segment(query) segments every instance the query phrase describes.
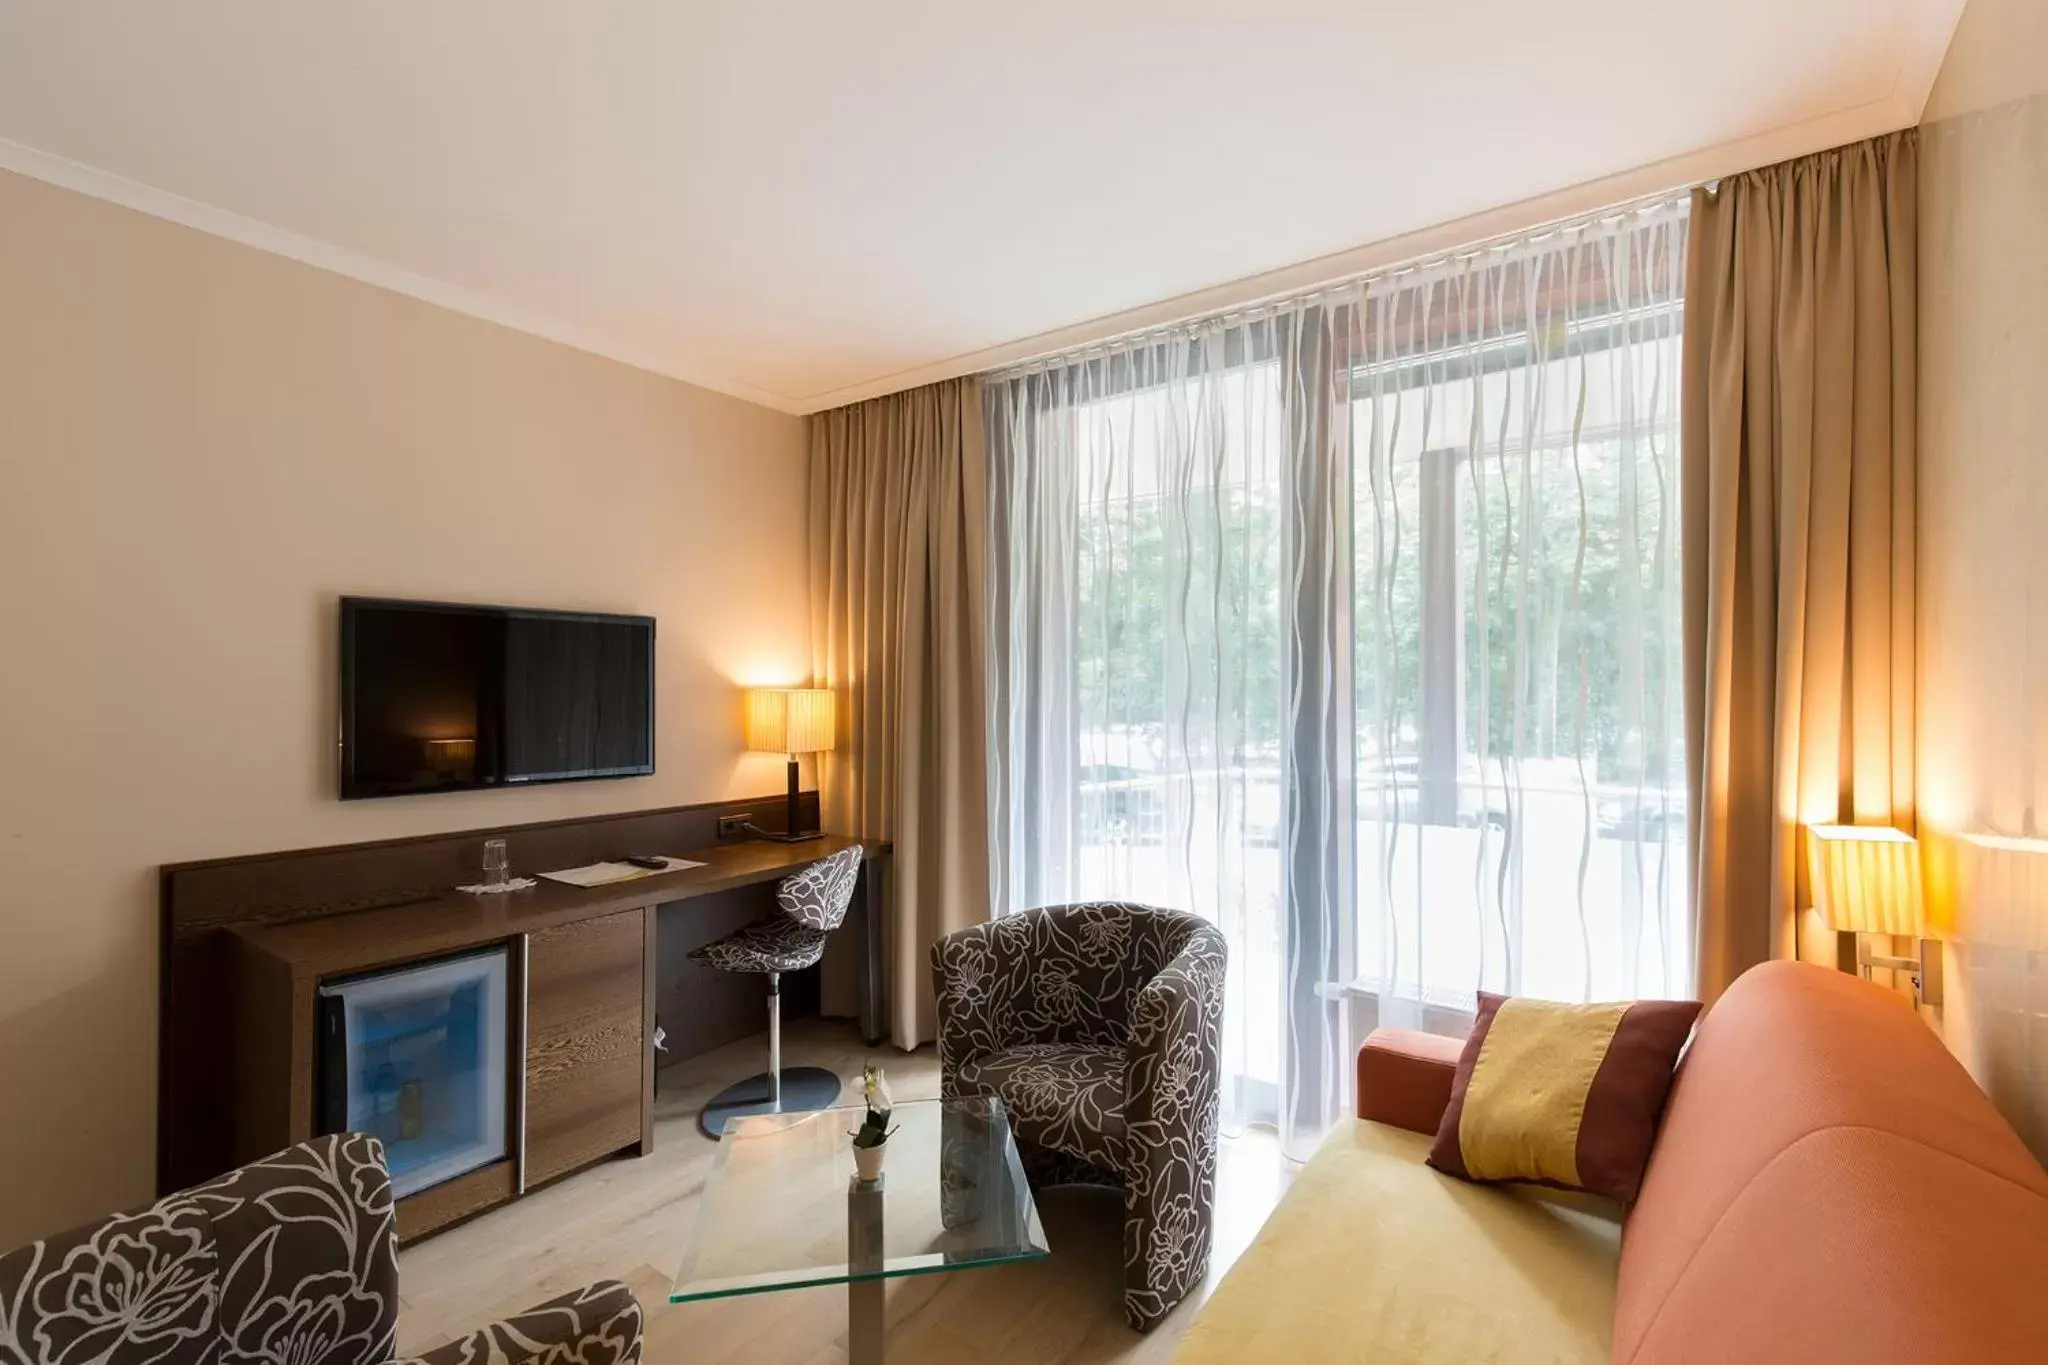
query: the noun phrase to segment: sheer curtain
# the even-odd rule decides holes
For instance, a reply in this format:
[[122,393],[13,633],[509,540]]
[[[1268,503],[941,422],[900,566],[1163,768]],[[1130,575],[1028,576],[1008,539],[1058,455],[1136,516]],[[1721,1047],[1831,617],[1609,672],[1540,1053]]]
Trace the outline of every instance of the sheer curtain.
[[1190,909],[1220,926],[1232,946],[1225,1048],[1227,1121],[1276,1124],[1291,1151],[1305,1150],[1348,1105],[1352,1049],[1379,1022],[1462,1032],[1479,989],[1582,999],[1686,992],[1692,975],[1684,838],[1677,419],[1686,202],[1676,199],[992,376],[988,382],[992,875],[998,912],[1088,898],[1132,899]]

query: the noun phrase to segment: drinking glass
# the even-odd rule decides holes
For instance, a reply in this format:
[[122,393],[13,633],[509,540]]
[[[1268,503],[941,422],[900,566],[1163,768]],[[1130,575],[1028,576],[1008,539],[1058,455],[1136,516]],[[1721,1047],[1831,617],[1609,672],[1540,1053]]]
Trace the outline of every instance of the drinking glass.
[[485,841],[483,848],[483,858],[482,863],[485,885],[492,888],[503,887],[508,880],[509,864],[507,844],[503,838],[493,838]]

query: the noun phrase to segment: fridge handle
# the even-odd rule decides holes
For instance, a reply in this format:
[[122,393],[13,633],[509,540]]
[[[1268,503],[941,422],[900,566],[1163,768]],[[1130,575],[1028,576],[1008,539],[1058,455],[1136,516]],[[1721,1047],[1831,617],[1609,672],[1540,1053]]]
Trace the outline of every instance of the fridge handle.
[[316,1069],[316,1135],[347,1132],[349,1091],[346,1005],[339,990],[322,989],[316,997],[316,1012],[319,1035]]
[[518,1142],[515,1158],[515,1195],[524,1195],[527,1185],[529,1031],[530,983],[530,933],[520,933],[518,940],[520,999],[518,1018],[516,1072],[517,1078]]

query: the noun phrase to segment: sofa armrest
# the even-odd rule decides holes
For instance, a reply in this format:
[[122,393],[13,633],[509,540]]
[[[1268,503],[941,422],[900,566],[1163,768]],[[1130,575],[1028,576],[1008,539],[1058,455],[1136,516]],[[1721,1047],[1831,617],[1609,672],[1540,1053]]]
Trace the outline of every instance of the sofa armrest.
[[616,1281],[599,1281],[435,1348],[398,1365],[638,1365],[642,1350],[643,1313],[629,1286]]
[[1432,1135],[1438,1130],[1451,1094],[1454,1072],[1464,1046],[1463,1041],[1407,1029],[1379,1028],[1369,1035],[1358,1052],[1356,1102],[1358,1117]]

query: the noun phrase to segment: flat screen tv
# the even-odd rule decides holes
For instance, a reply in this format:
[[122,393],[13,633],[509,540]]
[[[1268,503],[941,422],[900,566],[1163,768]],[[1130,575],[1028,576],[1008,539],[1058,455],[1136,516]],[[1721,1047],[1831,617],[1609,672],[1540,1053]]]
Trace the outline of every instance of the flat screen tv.
[[641,775],[654,773],[654,619],[649,617],[348,597],[340,603],[341,797],[348,799]]

